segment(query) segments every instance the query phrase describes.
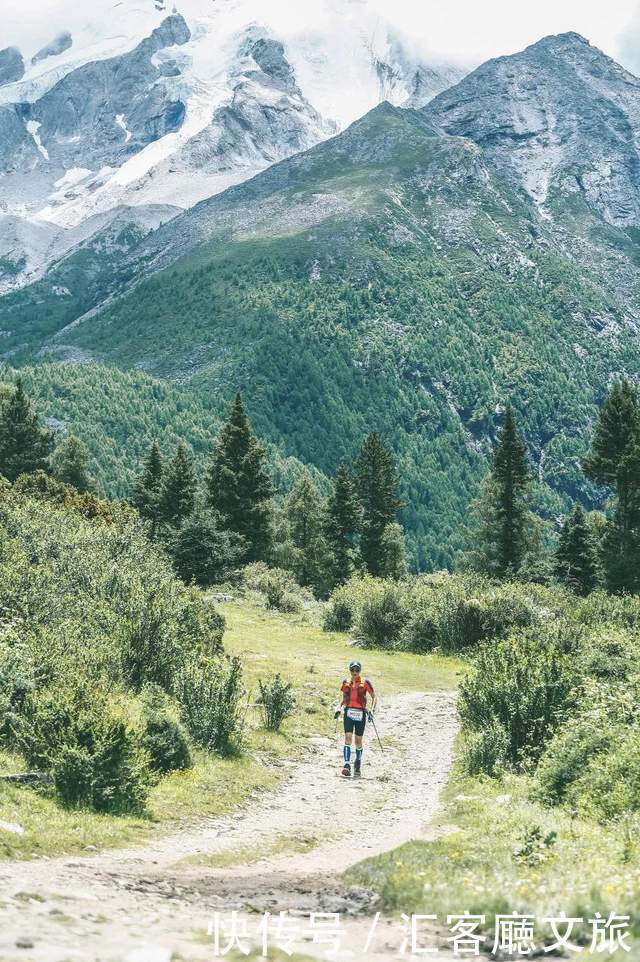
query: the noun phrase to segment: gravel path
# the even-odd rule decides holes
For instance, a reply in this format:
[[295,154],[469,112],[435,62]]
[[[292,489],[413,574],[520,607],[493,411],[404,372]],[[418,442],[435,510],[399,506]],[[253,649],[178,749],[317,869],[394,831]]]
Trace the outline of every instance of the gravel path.
[[[361,780],[341,779],[339,739],[312,737],[300,746],[293,744],[288,776],[276,792],[254,798],[236,815],[212,819],[141,847],[82,857],[0,863],[0,961],[32,962],[168,962],[172,959],[207,960],[215,957],[212,939],[206,932],[215,915],[228,924],[235,909],[239,925],[247,924],[252,940],[263,913],[286,912],[297,928],[295,949],[320,958],[361,960],[376,908],[370,892],[346,887],[337,877],[350,865],[423,835],[437,807],[439,793],[449,773],[457,724],[454,692],[412,693],[387,700],[375,716],[386,746],[383,754],[369,736]],[[366,956],[378,962],[411,956],[398,954],[402,937],[400,921],[380,918]],[[310,932],[303,938],[311,912],[341,914],[338,954],[326,955],[332,943],[314,943]]]

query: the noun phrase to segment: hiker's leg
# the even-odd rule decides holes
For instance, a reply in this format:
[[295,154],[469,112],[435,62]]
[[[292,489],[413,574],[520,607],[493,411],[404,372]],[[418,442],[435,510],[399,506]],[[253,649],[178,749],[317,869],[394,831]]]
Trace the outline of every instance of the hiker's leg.
[[347,717],[345,711],[344,726],[344,736],[343,755],[345,764],[349,763],[351,759],[351,748],[353,737],[354,724],[353,720]]
[[362,722],[355,730],[355,769],[357,773],[360,771],[362,761],[363,745],[364,723],[364,718]]
[[345,741],[343,749],[343,754],[345,762],[349,762],[351,758],[351,747],[353,738],[353,734],[350,730],[349,732],[345,732]]

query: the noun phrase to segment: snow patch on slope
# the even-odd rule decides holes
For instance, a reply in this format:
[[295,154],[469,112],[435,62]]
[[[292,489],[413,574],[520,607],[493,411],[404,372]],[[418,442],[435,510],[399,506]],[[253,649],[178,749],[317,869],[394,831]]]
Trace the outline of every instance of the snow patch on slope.
[[41,126],[41,123],[36,121],[28,121],[25,126],[27,130],[31,135],[39,151],[46,161],[50,158],[47,150],[42,143],[38,131]]

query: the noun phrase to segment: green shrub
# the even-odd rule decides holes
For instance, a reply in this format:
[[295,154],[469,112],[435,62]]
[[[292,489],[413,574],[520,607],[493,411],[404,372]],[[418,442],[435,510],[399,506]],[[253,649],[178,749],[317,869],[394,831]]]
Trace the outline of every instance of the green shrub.
[[539,757],[545,745],[574,703],[578,675],[564,640],[552,632],[540,633],[524,633],[481,645],[474,660],[474,668],[460,686],[459,707],[463,723],[469,731],[480,732],[497,723],[503,728],[508,738],[506,760],[518,769]]
[[190,663],[182,672],[176,687],[184,723],[195,742],[207,750],[226,756],[236,754],[241,746],[243,722],[241,700],[243,694],[241,662],[236,658],[228,658],[221,662]]
[[548,745],[539,763],[536,773],[539,794],[546,802],[555,804],[567,801],[573,786],[584,776],[593,757],[608,749],[614,736],[613,729],[594,725],[592,718],[586,717],[573,722],[558,732]]
[[356,606],[354,596],[347,586],[340,586],[333,593],[326,607],[323,620],[323,627],[325,631],[333,631],[348,632],[352,627],[354,622]]
[[631,812],[640,811],[640,727],[635,727],[628,731],[625,737],[607,751],[599,755],[597,764],[589,764],[589,776],[582,779],[580,783],[580,792],[575,799],[576,806],[581,813],[593,817],[605,823]]
[[244,570],[244,580],[247,588],[261,595],[266,607],[287,613],[299,612],[306,602],[310,602],[312,598],[311,594],[300,587],[295,581],[290,572],[279,568],[270,568],[262,562],[257,562],[247,566]]
[[160,688],[150,687],[144,694],[144,700],[141,743],[150,756],[152,768],[157,772],[162,773],[189,768],[193,765],[189,743],[188,734],[176,715],[176,710],[164,692]]
[[602,590],[596,590],[584,599],[577,599],[573,612],[574,619],[583,624],[598,627],[606,623],[635,631],[640,630],[640,595],[612,595]]
[[37,769],[52,772],[57,793],[63,802],[70,805],[89,805],[97,811],[117,814],[142,811],[150,785],[149,757],[141,746],[136,733],[119,710],[97,691],[80,691],[48,689],[31,695],[25,712],[14,720],[17,742],[28,763]]
[[593,770],[599,770],[603,763],[603,758],[615,752],[617,746],[623,744],[629,731],[640,727],[640,704],[635,690],[617,688],[611,691],[604,689],[593,683],[588,683],[583,691],[580,711],[571,719],[571,723],[562,727],[549,742],[539,762],[536,772],[536,793],[544,801],[551,804],[565,803],[574,808],[582,807],[582,798],[590,792],[590,786],[593,781]]
[[356,634],[369,645],[381,648],[392,648],[397,647],[410,616],[402,587],[394,582],[372,581],[366,598],[361,605],[357,616],[356,627]]
[[12,748],[13,740],[12,719],[23,712],[28,697],[35,687],[35,673],[26,648],[17,637],[8,637],[16,634],[12,626],[5,626],[1,633],[5,636],[0,642],[0,743]]
[[585,676],[615,683],[625,682],[640,670],[638,638],[619,626],[603,624],[597,627],[591,626],[583,641],[581,655],[582,670]]
[[292,690],[292,683],[285,683],[278,672],[272,680],[266,683],[258,680],[259,692],[257,702],[261,710],[265,728],[272,731],[278,731],[284,719],[292,714],[295,708],[296,700]]
[[479,731],[469,733],[465,742],[463,757],[464,767],[469,774],[475,776],[483,773],[496,777],[504,767],[506,762],[509,748],[509,737],[503,726],[494,720],[485,728]]
[[403,647],[417,653],[427,653],[440,646],[441,640],[439,614],[429,599],[418,597],[410,610],[410,616],[404,630],[404,643]]
[[66,678],[86,679],[88,684],[141,688],[151,680],[170,689],[175,676],[195,650],[209,656],[220,652],[224,622],[213,606],[204,602],[198,591],[184,587],[159,549],[148,542],[141,524],[128,517],[114,522],[90,521],[66,507],[13,494],[0,500],[0,610],[19,626],[21,643],[41,685],[66,684]]

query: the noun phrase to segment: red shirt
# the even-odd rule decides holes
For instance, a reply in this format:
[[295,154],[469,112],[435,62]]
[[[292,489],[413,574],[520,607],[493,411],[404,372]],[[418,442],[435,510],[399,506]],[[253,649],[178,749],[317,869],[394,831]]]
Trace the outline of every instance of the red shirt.
[[374,687],[368,679],[362,679],[359,675],[352,681],[344,680],[341,689],[343,706],[349,708],[366,708],[367,694],[374,695]]

